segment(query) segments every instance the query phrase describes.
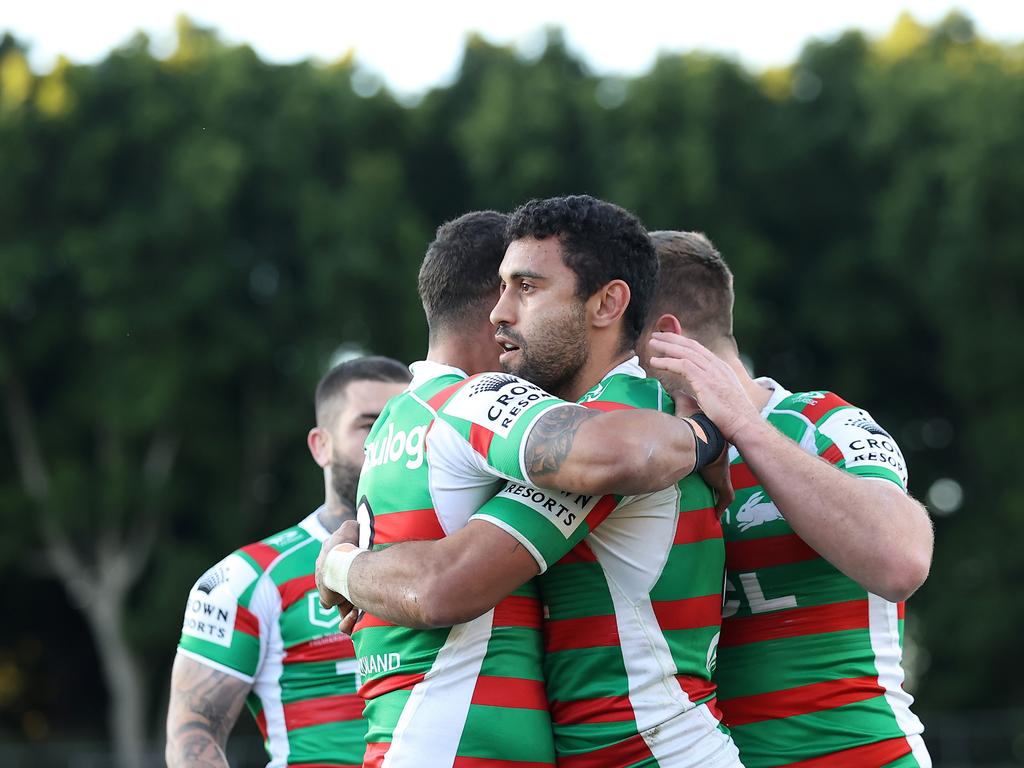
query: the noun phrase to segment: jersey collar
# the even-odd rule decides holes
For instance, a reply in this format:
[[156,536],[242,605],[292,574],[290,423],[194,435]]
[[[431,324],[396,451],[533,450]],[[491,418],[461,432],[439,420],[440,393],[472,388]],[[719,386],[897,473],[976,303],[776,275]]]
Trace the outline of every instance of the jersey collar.
[[310,535],[322,542],[330,537],[330,533],[320,522],[319,515],[326,507],[322,505],[313,512],[297,524]]
[[647,374],[644,369],[639,365],[639,356],[635,355],[634,356],[616,366],[603,376],[601,382],[615,375],[626,375],[638,378],[647,378]]
[[463,379],[468,378],[468,374],[456,367],[432,361],[423,360],[412,363],[409,367],[413,377],[406,391],[414,390],[428,381],[446,375],[456,375]]
[[792,393],[770,377],[760,377],[753,380],[757,385],[771,391],[771,396],[761,411],[762,418],[767,418],[770,413],[777,407],[780,402],[791,395]]

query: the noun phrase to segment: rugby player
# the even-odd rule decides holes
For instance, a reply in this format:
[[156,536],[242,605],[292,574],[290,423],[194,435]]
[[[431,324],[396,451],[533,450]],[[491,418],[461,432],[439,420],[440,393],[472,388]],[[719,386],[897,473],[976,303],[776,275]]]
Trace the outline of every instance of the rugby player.
[[[442,379],[422,394],[421,405],[431,411],[428,460],[439,461],[437,447],[456,446],[467,462],[493,467],[509,481],[493,498],[452,499],[459,475],[441,463],[432,472],[430,497],[400,499],[394,490],[403,475],[374,474],[395,432],[383,430],[400,401],[394,401],[369,437],[367,462],[360,485],[360,536],[366,553],[340,541],[353,532],[343,530],[326,543],[323,569],[318,568],[324,602],[366,609],[354,632],[360,663],[367,657],[372,686],[394,687],[391,677],[416,682],[411,692],[392,707],[395,742],[415,728],[429,750],[408,765],[456,766],[465,753],[453,724],[472,718],[484,732],[508,739],[486,765],[551,764],[532,748],[538,733],[523,731],[521,709],[545,707],[539,672],[498,671],[489,656],[505,642],[490,628],[536,627],[526,610],[536,598],[522,586],[539,573],[545,620],[544,674],[559,766],[738,766],[737,752],[714,711],[711,677],[719,631],[724,550],[713,495],[700,477],[643,485],[606,475],[611,459],[622,461],[639,435],[623,420],[619,431],[600,436],[594,428],[605,416],[657,416],[673,407],[658,381],[646,378],[633,351],[657,277],[657,258],[641,223],[628,211],[586,195],[530,201],[513,214],[507,228],[509,245],[500,266],[502,294],[492,312],[502,367],[515,375]],[[391,510],[432,507],[417,528],[419,542],[380,536],[403,522]],[[414,630],[395,630],[388,622],[441,634],[444,644],[434,657],[419,664]],[[431,690],[448,673],[462,682]],[[652,446],[650,467],[663,462],[662,449]],[[566,406],[545,391],[588,406]],[[537,484],[571,489],[572,493],[542,490]],[[700,416],[694,431],[714,428]],[[589,452],[611,456],[591,462]]]
[[839,768],[924,767],[931,765],[921,734],[923,726],[910,709],[912,699],[902,688],[903,603],[927,578],[934,540],[926,510],[907,494],[907,466],[895,439],[866,412],[827,390],[793,393],[771,378],[751,379],[740,360],[732,326],[733,274],[711,242],[699,233],[652,232],[661,262],[661,280],[645,336],[655,372],[678,374],[735,447],[730,451],[736,498],[723,518],[727,557],[727,588],[717,676],[720,704],[747,768],[835,766]]
[[354,652],[349,638],[337,632],[339,617],[321,607],[314,584],[313,567],[322,542],[345,520],[354,518],[354,501],[366,436],[388,399],[402,391],[411,377],[407,368],[391,358],[365,357],[335,366],[319,383],[315,395],[316,426],[309,431],[307,444],[315,462],[324,469],[325,503],[293,527],[237,550],[199,578],[188,597],[180,642],[172,673],[166,753],[168,767],[227,766],[224,747],[244,702],[248,703],[264,739],[271,765],[359,766],[362,761],[365,729],[361,700],[356,696]]

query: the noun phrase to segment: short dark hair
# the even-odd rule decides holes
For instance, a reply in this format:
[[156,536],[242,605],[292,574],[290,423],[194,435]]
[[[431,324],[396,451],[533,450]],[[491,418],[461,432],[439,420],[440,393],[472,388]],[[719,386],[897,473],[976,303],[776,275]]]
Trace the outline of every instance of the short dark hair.
[[440,226],[427,250],[419,272],[418,288],[432,340],[437,332],[467,319],[485,300],[490,302],[489,310],[497,300],[500,282],[499,269],[505,250],[504,232],[508,217],[496,211],[487,210],[467,213]]
[[314,401],[317,424],[322,426],[329,418],[326,414],[328,406],[333,406],[341,402],[347,388],[352,383],[358,381],[371,381],[405,383],[411,381],[411,374],[407,366],[395,359],[382,356],[367,356],[353,359],[339,364],[330,369],[320,380],[315,391]]
[[629,285],[631,297],[624,315],[623,332],[623,345],[628,348],[634,345],[645,325],[648,309],[658,278],[658,260],[645,228],[636,216],[620,206],[586,195],[529,200],[510,216],[506,234],[506,242],[527,238],[557,237],[560,243],[564,262],[576,275],[576,296],[584,301],[610,281],[620,279]]
[[710,349],[724,339],[734,345],[733,322],[734,289],[732,272],[719,252],[707,236],[699,232],[657,231],[650,234],[661,264],[660,280],[649,318],[652,323],[662,314],[670,313],[676,316],[685,330]]

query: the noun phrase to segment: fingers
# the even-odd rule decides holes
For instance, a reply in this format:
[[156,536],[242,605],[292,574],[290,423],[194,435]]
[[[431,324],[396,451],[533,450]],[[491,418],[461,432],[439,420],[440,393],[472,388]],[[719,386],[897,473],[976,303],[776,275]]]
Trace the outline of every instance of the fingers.
[[354,608],[344,615],[338,627],[339,631],[347,635],[351,635],[358,616],[359,611]]

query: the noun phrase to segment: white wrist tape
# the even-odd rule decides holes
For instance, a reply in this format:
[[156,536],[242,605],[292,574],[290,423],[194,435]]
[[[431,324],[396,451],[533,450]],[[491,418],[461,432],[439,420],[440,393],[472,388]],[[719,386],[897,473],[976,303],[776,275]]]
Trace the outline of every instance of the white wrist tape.
[[348,589],[348,575],[351,565],[355,558],[365,551],[354,547],[350,548],[335,547],[328,554],[324,562],[322,578],[324,586],[344,596],[348,600],[352,601]]

